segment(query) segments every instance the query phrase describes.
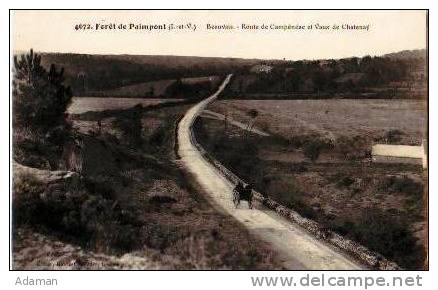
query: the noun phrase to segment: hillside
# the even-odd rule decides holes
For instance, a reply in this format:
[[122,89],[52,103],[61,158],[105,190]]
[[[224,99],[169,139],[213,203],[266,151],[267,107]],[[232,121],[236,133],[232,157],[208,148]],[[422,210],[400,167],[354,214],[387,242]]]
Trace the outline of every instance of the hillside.
[[177,56],[104,55],[75,54],[67,53],[42,53],[42,65],[48,68],[52,63],[59,67],[64,67],[66,79],[71,86],[75,95],[86,95],[90,91],[95,91],[108,90],[120,87],[158,80],[208,76],[213,75],[221,76],[231,72],[239,72],[259,62],[259,60],[253,59]]
[[[151,269],[191,270],[196,269],[281,269],[277,256],[264,242],[260,241],[240,224],[212,207],[204,197],[203,189],[195,182],[177,165],[175,149],[175,132],[178,121],[191,105],[182,103],[169,106],[137,106],[125,109],[98,111],[72,115],[73,133],[63,148],[63,156],[49,156],[48,150],[34,151],[43,146],[40,139],[30,139],[21,131],[14,130],[14,160],[13,207],[13,267],[18,270],[31,269]],[[62,168],[45,168],[48,159],[56,159]]]
[[205,96],[205,92],[211,88],[216,86],[220,83],[221,78],[217,76],[206,76],[204,77],[183,78],[175,79],[164,79],[155,81],[145,82],[124,86],[108,90],[90,91],[87,96],[103,97],[146,98],[150,99],[155,98],[172,98],[176,97],[189,98],[193,98]]
[[[120,96],[125,92],[130,96],[166,95],[161,90],[162,86],[154,87],[156,81],[213,76],[223,76],[231,72],[238,76],[231,84],[232,90],[226,93],[235,97],[295,99],[302,98],[352,97],[354,95],[361,97],[388,98],[424,98],[426,94],[425,89],[426,49],[420,50],[407,50],[388,54],[378,57],[365,56],[361,58],[355,57],[340,59],[316,60],[312,61],[306,60],[290,61],[231,58],[158,55],[100,55],[61,53],[42,53],[42,64],[47,68],[52,64],[64,68],[67,83],[71,85],[74,95],[79,96]],[[151,95],[151,86],[156,92]]]
[[383,57],[386,57],[394,59],[412,59],[421,58],[426,59],[426,53],[427,53],[426,49],[419,49],[415,50],[404,50],[399,52],[391,53],[383,55]]
[[244,74],[237,74],[223,95],[224,98],[258,99],[316,99],[341,98],[364,99],[368,98],[383,99],[391,98],[406,99],[427,99],[427,78],[425,50],[406,51],[385,55],[380,57],[376,56],[353,57],[341,59],[287,61],[262,66],[254,67]]

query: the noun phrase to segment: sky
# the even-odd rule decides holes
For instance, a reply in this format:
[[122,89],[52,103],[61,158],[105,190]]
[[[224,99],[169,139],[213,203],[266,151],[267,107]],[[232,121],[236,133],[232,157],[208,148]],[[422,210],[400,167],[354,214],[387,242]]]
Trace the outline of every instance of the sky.
[[[317,59],[338,58],[354,56],[377,55],[405,50],[426,48],[426,40],[427,36],[425,11],[382,11],[319,11],[315,10],[269,11],[189,11],[12,11],[11,20],[11,50],[18,51],[33,49],[40,52],[61,52],[99,54],[175,55],[229,57],[296,60],[301,59]],[[176,31],[162,30],[158,31],[136,30],[95,30],[96,24],[113,24],[117,25],[122,24],[166,24],[167,29],[171,23],[175,25],[190,23],[197,26],[195,31],[188,29]],[[232,25],[240,28],[242,24],[249,25],[298,25],[307,26],[312,25],[313,29],[284,31],[268,29],[248,30],[239,29],[229,30],[206,30],[207,25]],[[328,26],[348,24],[364,26],[369,25],[369,30],[332,30],[325,31],[315,29],[317,25]],[[89,24],[94,30],[75,30],[77,24]]]

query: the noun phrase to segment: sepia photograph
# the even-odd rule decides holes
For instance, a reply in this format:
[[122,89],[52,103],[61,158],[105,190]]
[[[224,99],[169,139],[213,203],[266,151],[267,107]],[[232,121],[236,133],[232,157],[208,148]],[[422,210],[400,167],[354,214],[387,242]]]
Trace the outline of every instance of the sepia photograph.
[[[429,91],[428,10],[10,10],[10,102],[11,106],[10,175],[10,270],[252,270],[374,270],[429,270]],[[54,285],[56,281],[32,277],[19,276],[14,285]],[[252,279],[253,287],[265,282]]]

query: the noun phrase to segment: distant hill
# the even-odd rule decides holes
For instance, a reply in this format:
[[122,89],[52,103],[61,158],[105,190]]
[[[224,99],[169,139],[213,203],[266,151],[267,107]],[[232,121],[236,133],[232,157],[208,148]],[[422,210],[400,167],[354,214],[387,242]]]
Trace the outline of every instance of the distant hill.
[[262,73],[250,69],[247,73],[235,76],[222,94],[222,98],[259,99],[311,99],[334,98],[376,98],[384,99],[388,98],[419,99],[427,98],[426,50],[403,51],[382,56],[375,56],[353,57],[337,59],[290,61],[271,65],[269,70]]
[[59,67],[64,67],[67,81],[71,86],[75,95],[85,95],[91,91],[99,91],[108,90],[141,83],[166,79],[173,79],[195,77],[201,77],[215,75],[220,76],[245,70],[249,67],[260,62],[260,60],[252,59],[206,57],[176,56],[124,55],[97,55],[62,53],[41,53],[43,66],[48,67],[53,63]]
[[391,53],[383,55],[383,57],[386,57],[394,59],[403,59],[405,60],[410,59],[421,58],[425,59],[426,57],[426,50],[424,49],[420,49],[416,50],[404,50],[399,52]]
[[[193,78],[211,76],[223,76],[230,73],[237,75],[248,74],[253,67],[263,65],[271,67],[274,69],[258,76],[249,76],[254,79],[262,78],[262,82],[255,86],[251,85],[252,89],[260,92],[267,91],[276,93],[285,91],[292,92],[300,92],[304,90],[315,90],[315,85],[326,87],[336,79],[347,73],[362,73],[354,62],[360,58],[348,58],[340,60],[310,61],[292,61],[211,57],[156,55],[100,55],[65,53],[41,53],[43,66],[47,68],[53,63],[58,67],[64,67],[67,84],[71,86],[75,96],[85,96],[92,92],[99,94],[104,91],[109,91],[124,87],[134,86],[138,92],[136,85],[163,80],[173,80],[183,78]],[[420,59],[425,63],[426,49],[420,50],[408,50],[387,54],[381,57],[404,62],[416,62]],[[326,88],[320,88],[316,91],[325,92]],[[369,76],[378,76],[370,70]],[[324,63],[332,63],[328,68]],[[331,70],[331,74],[326,75],[327,70]],[[284,79],[278,83],[277,77]],[[387,71],[386,65],[381,72]],[[277,76],[278,73],[285,74],[282,76]],[[24,52],[14,52],[19,54]],[[425,66],[421,64],[415,66]],[[364,68],[368,70],[372,67]]]
[[187,56],[158,55],[157,55],[109,55],[105,58],[116,59],[128,61],[140,64],[153,65],[158,65],[166,67],[183,67],[187,68],[199,66],[227,66],[229,67],[247,65],[253,65],[260,62],[260,59],[227,58],[219,57],[209,57]]

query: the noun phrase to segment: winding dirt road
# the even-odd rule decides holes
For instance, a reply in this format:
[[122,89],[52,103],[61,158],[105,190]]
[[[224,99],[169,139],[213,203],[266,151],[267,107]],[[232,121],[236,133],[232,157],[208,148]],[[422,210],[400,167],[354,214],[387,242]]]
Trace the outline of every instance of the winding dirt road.
[[178,143],[178,151],[183,165],[196,179],[209,195],[212,205],[231,215],[246,226],[254,235],[270,244],[279,254],[285,268],[293,270],[301,269],[314,270],[340,270],[363,269],[362,266],[340,253],[321,241],[316,239],[299,227],[292,224],[286,219],[267,209],[261,208],[250,210],[246,207],[246,203],[235,209],[231,199],[233,184],[228,180],[200,154],[194,144],[191,127],[196,118],[208,104],[214,101],[230,80],[230,74],[221,85],[216,93],[189,109],[179,124],[177,133]]

